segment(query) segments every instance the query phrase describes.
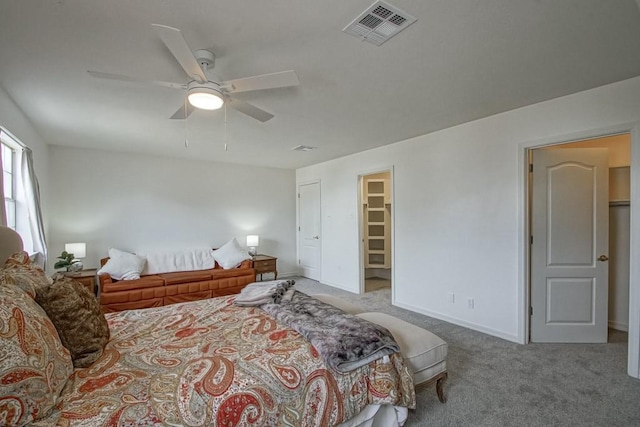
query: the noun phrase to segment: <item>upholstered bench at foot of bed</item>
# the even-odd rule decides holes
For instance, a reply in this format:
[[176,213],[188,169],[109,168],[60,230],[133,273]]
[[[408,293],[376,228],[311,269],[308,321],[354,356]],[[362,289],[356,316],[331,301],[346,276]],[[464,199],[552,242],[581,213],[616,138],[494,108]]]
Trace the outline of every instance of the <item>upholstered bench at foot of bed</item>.
[[335,307],[339,308],[349,314],[356,315],[365,311],[360,307],[347,301],[344,299],[333,295],[325,294],[314,294],[310,296],[319,300],[327,304],[333,305]]
[[435,383],[438,397],[442,404],[446,402],[443,387],[444,383],[447,378],[447,371],[446,360],[448,352],[448,346],[446,342],[431,332],[387,314],[376,312],[359,313],[358,316],[371,322],[382,326],[391,332],[399,346],[404,359],[405,363],[414,374],[414,385],[429,386]]

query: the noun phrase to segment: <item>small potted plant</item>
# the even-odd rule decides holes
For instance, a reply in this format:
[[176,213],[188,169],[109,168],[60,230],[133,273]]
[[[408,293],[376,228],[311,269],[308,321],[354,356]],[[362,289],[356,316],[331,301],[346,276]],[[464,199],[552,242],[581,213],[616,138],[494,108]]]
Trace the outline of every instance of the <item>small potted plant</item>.
[[60,256],[57,257],[58,261],[54,264],[54,268],[57,269],[66,268],[66,271],[77,271],[82,270],[83,266],[80,260],[75,258],[73,253],[70,253],[66,251],[63,251]]

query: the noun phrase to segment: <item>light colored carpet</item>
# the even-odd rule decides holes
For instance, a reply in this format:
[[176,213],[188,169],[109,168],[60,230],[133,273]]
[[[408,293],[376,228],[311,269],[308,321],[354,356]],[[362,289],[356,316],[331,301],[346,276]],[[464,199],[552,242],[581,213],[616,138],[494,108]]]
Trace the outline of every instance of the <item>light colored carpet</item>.
[[384,289],[391,289],[391,281],[387,279],[379,278],[370,278],[365,280],[365,292],[369,292],[376,291]]
[[390,305],[390,288],[357,295],[304,278],[296,278],[296,289],[309,294],[325,293],[339,296],[370,311],[384,312],[429,330],[444,339],[449,345],[448,368],[449,378],[444,385],[448,400],[445,405],[438,401],[434,388],[421,388],[417,395],[417,409],[410,412],[406,426],[640,426],[640,381],[626,375],[627,353],[627,333],[610,330],[609,344],[536,344],[520,345]]

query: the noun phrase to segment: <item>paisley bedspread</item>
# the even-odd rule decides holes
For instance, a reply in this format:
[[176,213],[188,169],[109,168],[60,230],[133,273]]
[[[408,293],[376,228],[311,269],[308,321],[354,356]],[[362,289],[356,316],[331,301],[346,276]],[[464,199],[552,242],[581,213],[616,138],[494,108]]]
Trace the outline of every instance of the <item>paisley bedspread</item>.
[[284,326],[257,307],[238,307],[233,304],[235,295],[145,310],[137,310],[106,314],[112,336],[101,358],[89,368],[75,370],[62,393],[54,416],[58,425],[83,426],[141,426],[162,425],[185,426],[332,426],[351,418],[369,404],[389,404],[414,408],[415,398],[412,377],[398,353],[394,353],[386,360],[377,360],[348,373],[341,374],[327,367],[311,344],[295,331]]

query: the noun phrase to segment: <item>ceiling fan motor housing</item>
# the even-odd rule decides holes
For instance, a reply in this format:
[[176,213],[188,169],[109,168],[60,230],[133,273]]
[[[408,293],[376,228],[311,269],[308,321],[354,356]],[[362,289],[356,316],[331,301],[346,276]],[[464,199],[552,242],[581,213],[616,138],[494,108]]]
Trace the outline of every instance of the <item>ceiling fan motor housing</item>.
[[203,69],[204,70],[210,69],[214,68],[215,64],[215,54],[208,50],[202,49],[198,49],[194,51],[194,55],[196,59]]

